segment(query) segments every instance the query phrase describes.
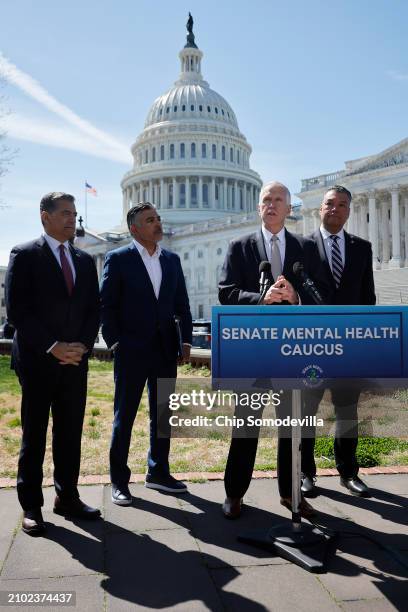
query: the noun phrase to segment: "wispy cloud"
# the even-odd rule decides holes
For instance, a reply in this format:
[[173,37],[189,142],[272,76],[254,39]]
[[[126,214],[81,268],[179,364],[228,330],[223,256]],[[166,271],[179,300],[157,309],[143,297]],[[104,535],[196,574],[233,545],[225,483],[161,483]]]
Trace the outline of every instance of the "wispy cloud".
[[6,117],[3,122],[4,127],[9,137],[45,145],[71,150],[125,164],[129,164],[130,158],[129,151],[116,148],[108,147],[102,143],[67,127],[56,125],[48,122],[40,121],[34,117],[28,117],[21,115],[15,113]]
[[408,73],[404,73],[396,70],[389,70],[387,74],[388,74],[388,76],[394,80],[399,81],[408,81]]
[[[54,97],[41,85],[29,75],[21,70],[11,62],[0,52],[0,76],[17,87],[44,107],[61,118],[74,127],[83,135],[110,149],[110,154],[129,164],[131,160],[130,153],[126,145],[105,132],[94,126],[88,121],[82,118],[69,108],[60,102]],[[55,142],[53,142],[54,147],[59,145]],[[32,126],[32,133],[36,130]]]

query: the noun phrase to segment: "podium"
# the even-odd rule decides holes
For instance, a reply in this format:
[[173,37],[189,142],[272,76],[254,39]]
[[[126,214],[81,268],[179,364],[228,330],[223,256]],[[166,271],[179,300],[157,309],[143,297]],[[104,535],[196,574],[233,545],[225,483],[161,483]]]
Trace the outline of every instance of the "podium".
[[408,306],[224,306],[212,308],[212,369],[213,387],[219,389],[256,388],[258,380],[267,381],[272,389],[287,389],[292,391],[292,418],[296,423],[292,428],[292,518],[262,531],[256,530],[238,535],[238,540],[269,550],[311,572],[322,573],[326,571],[327,555],[335,540],[335,536],[326,534],[312,524],[302,522],[299,510],[301,495],[301,464],[302,412],[301,397],[302,389],[356,384],[360,387],[395,387],[408,383]]

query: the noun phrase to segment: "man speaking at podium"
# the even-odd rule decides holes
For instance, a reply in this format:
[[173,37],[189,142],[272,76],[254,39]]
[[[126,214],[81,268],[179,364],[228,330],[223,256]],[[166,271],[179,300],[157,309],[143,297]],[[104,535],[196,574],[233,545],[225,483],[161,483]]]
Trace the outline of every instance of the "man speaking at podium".
[[[369,242],[345,232],[343,228],[350,214],[351,194],[344,186],[334,185],[324,196],[320,209],[321,227],[311,237],[317,244],[326,279],[330,287],[330,305],[374,305],[376,301],[373,274],[372,249]],[[336,466],[340,475],[340,483],[354,495],[365,497],[369,496],[369,489],[358,476],[359,468],[356,457],[358,438],[358,430],[357,407],[360,391],[354,388],[332,388],[331,394],[336,416],[336,429],[334,447]],[[314,457],[315,432],[310,432],[302,439],[302,471],[303,475],[302,490],[303,494],[311,497],[317,494],[315,483],[316,468]],[[309,415],[316,414],[324,392],[323,388],[305,391],[303,396],[305,413]]]
[[[260,303],[267,305],[290,304],[314,304],[313,300],[303,289],[300,281],[293,271],[294,264],[301,264],[305,273],[314,279],[319,289],[325,290],[324,281],[319,283],[321,264],[316,246],[312,241],[288,232],[283,225],[291,210],[291,198],[289,190],[281,183],[274,181],[265,185],[260,193],[259,212],[262,221],[262,225],[259,231],[231,242],[224,263],[219,284],[219,302],[225,305],[256,305]],[[244,495],[250,484],[257,450],[258,438],[255,431],[253,437],[244,438],[232,437],[224,479],[227,498],[223,505],[224,515],[228,518],[239,518]],[[282,505],[291,510],[291,444],[290,433],[279,431],[278,450],[278,484]],[[291,392],[281,393],[281,404],[276,408],[278,418],[282,418],[291,412]],[[261,262],[270,262],[266,265],[268,280],[263,296],[260,291],[260,276],[259,271]],[[299,508],[303,517],[309,518],[314,514],[314,510],[303,498]]]

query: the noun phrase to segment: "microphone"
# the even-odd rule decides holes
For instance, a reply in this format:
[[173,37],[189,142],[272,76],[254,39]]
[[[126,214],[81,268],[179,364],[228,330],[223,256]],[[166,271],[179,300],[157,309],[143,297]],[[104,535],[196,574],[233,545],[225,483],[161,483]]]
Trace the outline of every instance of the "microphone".
[[302,287],[305,291],[312,299],[316,304],[321,305],[324,303],[323,299],[319,292],[314,283],[304,271],[303,264],[300,262],[295,262],[293,266],[293,272],[296,277],[298,277],[301,283]]
[[257,304],[261,304],[263,300],[268,289],[270,283],[271,265],[269,261],[262,261],[259,266],[260,282],[259,280],[260,290],[260,297]]

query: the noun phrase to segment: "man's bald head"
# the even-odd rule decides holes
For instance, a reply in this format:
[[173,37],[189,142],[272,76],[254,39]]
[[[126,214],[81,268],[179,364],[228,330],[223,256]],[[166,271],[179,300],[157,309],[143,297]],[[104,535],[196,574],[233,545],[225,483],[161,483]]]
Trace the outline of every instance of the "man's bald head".
[[287,203],[290,207],[291,203],[291,195],[289,189],[282,183],[278,181],[271,181],[265,184],[264,184],[260,192],[259,198],[259,202],[260,204],[265,193],[266,192],[276,187],[278,187],[284,190],[286,194],[287,199]]

